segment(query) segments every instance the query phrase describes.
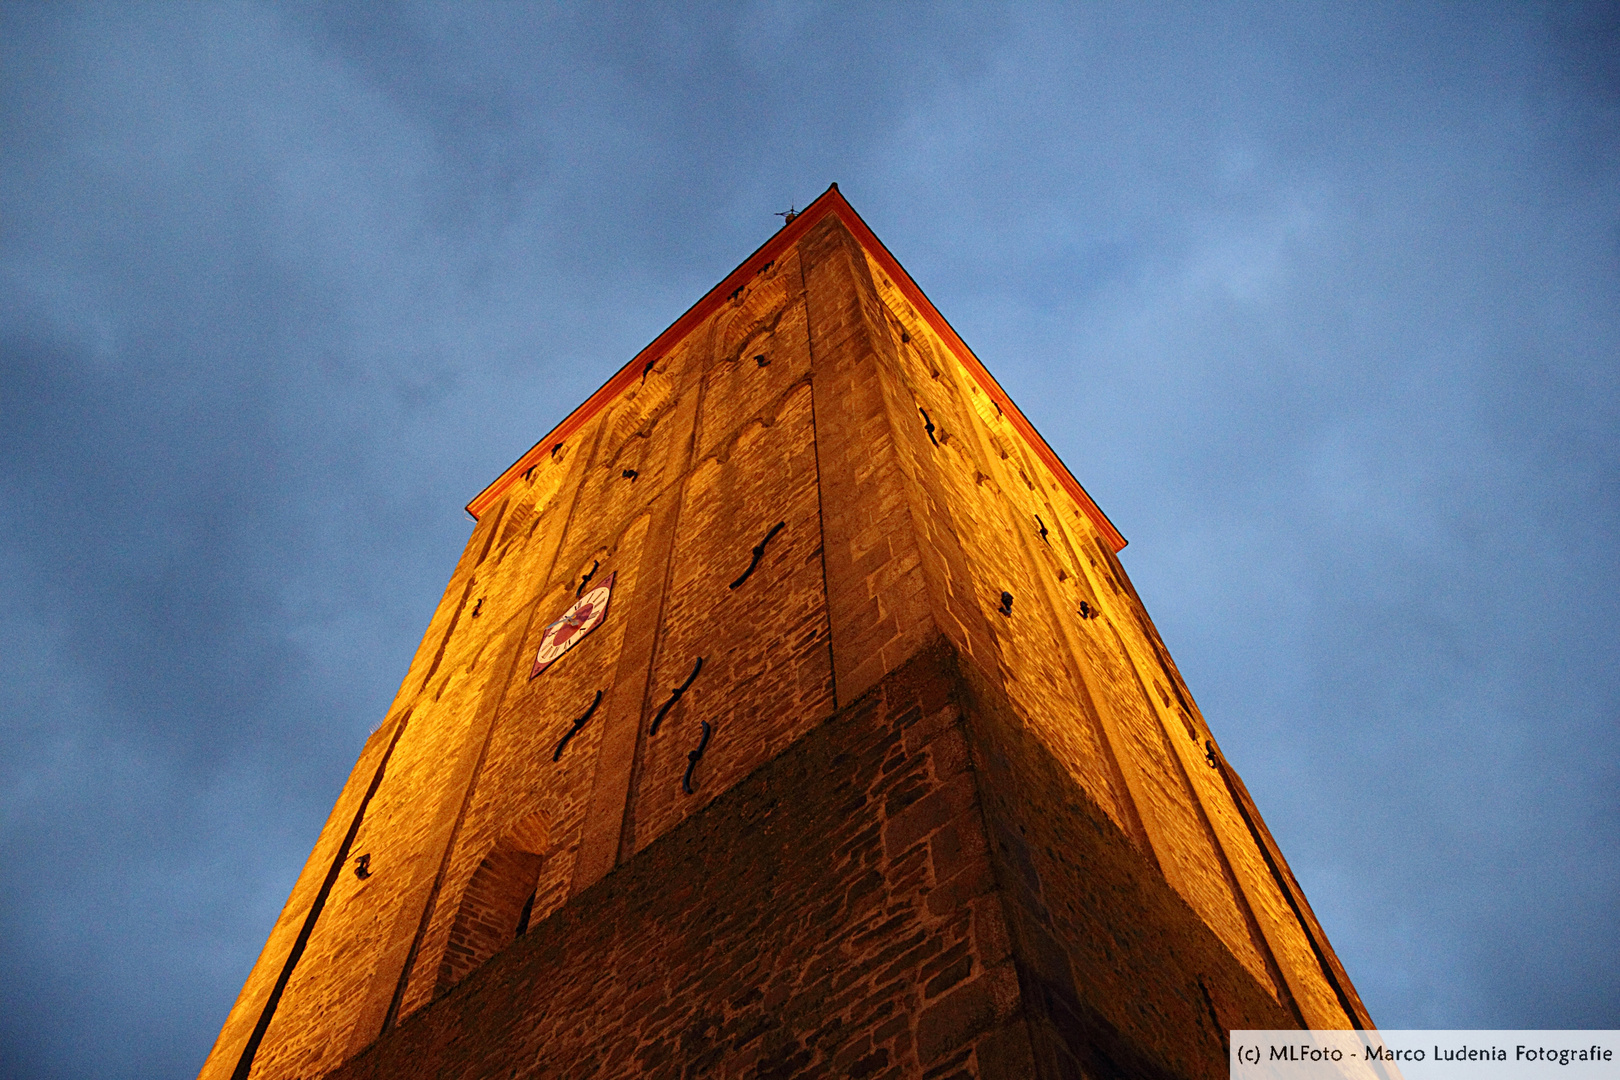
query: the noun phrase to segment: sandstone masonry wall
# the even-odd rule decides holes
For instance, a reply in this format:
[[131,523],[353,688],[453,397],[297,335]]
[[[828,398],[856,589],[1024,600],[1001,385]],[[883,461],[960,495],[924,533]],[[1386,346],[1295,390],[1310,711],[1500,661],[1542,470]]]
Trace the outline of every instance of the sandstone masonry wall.
[[[1225,763],[1124,572],[1091,521],[888,275],[869,257],[868,264],[890,328],[894,373],[890,383],[900,456],[922,520],[964,553],[956,559],[935,559],[959,608],[975,604],[991,633],[975,634],[975,619],[944,609],[938,623],[1010,699],[1019,713],[1076,779],[1258,980],[1302,1023],[1332,1028],[1366,1020],[1358,1001],[1341,1002],[1322,961],[1347,985],[1332,956],[1319,956],[1285,894],[1291,883],[1273,872],[1221,774]],[[999,605],[1004,592],[1013,598],[1007,613]]]
[[337,1071],[338,1080],[489,1077],[1073,1077],[1216,1078],[1225,1074],[1225,1028],[1289,1026],[1290,1019],[1035,736],[1022,728],[1006,700],[939,641],[636,856],[476,972],[448,995]]
[[[712,1068],[785,1075],[834,1067],[854,1075],[1205,1075],[1218,1066],[1219,1027],[1365,1022],[1363,1010],[1239,779],[1231,772],[1097,522],[1011,423],[974,370],[837,213],[827,213],[753,265],[550,446],[536,447],[490,496],[388,716],[368,742],[201,1075],[230,1078],[251,1046],[252,1078],[313,1080],[372,1046],[343,1075],[380,1075],[415,1058],[548,1076],[574,1060],[568,1075],[699,1075]],[[612,601],[602,626],[538,677],[530,673],[545,628],[584,592],[612,580]]]
[[890,676],[830,721],[818,727],[558,912],[435,1004],[334,1074],[342,1078],[478,1077],[1027,1076],[1032,1053],[1018,1010],[1017,978],[985,843],[981,815],[947,654],[937,649]]

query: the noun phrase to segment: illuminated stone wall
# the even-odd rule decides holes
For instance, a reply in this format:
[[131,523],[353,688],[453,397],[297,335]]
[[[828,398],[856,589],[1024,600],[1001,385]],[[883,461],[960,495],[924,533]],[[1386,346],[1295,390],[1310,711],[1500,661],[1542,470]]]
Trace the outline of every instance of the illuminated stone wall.
[[[1122,568],[1095,526],[1013,429],[1010,422],[878,265],[870,266],[887,325],[890,362],[883,365],[899,451],[944,630],[1095,803],[1102,807],[1253,976],[1311,1027],[1343,1027],[1347,1015],[1276,875],[1272,873],[1228,785],[1211,736]],[[1010,614],[1002,614],[1001,595],[1011,595]]]
[[[351,1075],[464,1075],[547,1075],[587,1057],[606,1075],[795,1073],[1068,1075],[1063,1069],[1224,1075],[1218,1026],[1343,1026],[1366,1017],[1238,779],[1228,770],[1114,554],[1116,534],[834,189],[754,256],[474,503],[480,518],[391,711],[367,745],[201,1075],[231,1077],[251,1044],[251,1077],[309,1080],[356,1056]],[[544,629],[584,593],[612,580],[612,601],[602,625],[536,678],[530,672]]]

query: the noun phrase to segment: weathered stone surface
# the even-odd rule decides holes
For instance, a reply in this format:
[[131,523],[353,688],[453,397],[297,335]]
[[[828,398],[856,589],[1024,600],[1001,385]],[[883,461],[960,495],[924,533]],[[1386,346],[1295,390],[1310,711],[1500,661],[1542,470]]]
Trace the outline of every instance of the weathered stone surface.
[[[924,685],[953,679],[947,652],[923,654],[643,850],[613,874],[576,897],[441,999],[341,1070],[342,1077],[562,1075],[572,1076],[827,1075],[836,1068],[867,1075],[917,1075],[937,1058],[1017,1023],[1016,976],[1007,956],[987,957],[978,944],[1007,936],[999,904],[931,912],[927,900],[942,884],[921,843],[895,855],[885,851],[886,806],[896,789],[917,789],[927,797],[972,779],[968,772],[939,777],[933,747],[962,733],[955,725],[909,753],[901,736],[923,716]],[[971,796],[934,827],[982,835],[980,809]]]
[[[1122,539],[835,190],[770,242],[474,501],[480,517],[391,711],[367,745],[201,1075],[292,1080],[342,1076],[1211,1076],[1224,1073],[1223,1032],[1235,1026],[1341,1026],[1369,1021],[1240,781],[1231,773],[1114,553]],[[543,633],[583,592],[612,580],[612,602],[601,626],[536,678],[531,667]]]

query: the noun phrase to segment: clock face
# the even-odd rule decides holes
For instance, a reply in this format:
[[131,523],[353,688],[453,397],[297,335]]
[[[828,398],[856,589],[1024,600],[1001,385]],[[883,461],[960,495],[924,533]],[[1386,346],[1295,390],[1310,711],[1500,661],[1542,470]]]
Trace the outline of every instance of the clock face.
[[602,622],[606,614],[616,573],[606,582],[584,594],[559,618],[545,627],[530,679],[535,677],[581,641]]

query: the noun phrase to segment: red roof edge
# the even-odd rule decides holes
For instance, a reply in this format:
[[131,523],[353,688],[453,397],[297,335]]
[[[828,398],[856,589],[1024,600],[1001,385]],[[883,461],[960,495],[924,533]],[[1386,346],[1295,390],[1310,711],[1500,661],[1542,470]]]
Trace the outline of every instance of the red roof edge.
[[796,243],[811,227],[830,213],[837,216],[893,281],[927,323],[937,333],[1041,460],[1045,462],[1115,552],[1124,548],[1126,540],[975,355],[833,184],[700,299],[467,505],[468,514],[477,519],[509,489],[522,474],[549,454],[635,381],[645,367],[670,351],[765,265]]

